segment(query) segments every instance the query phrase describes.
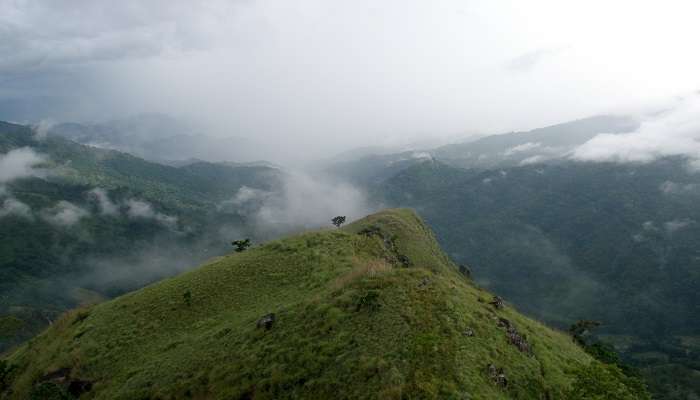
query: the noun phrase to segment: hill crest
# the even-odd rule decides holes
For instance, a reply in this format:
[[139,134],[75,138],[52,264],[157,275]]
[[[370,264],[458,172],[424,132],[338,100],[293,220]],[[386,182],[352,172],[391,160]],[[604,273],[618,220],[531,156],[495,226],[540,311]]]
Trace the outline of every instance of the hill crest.
[[[573,343],[572,339],[524,316],[474,285],[442,252],[429,229],[412,210],[384,210],[340,229],[313,231],[264,244],[243,252],[220,257],[197,269],[96,306],[71,312],[41,335],[16,350],[6,361],[11,365],[4,397],[15,400],[40,395],[106,399],[163,398],[435,398],[522,399],[563,398],[581,382],[582,372],[599,364]],[[628,391],[614,371],[601,367],[594,371],[607,377],[624,394]],[[603,389],[597,375],[592,389]]]

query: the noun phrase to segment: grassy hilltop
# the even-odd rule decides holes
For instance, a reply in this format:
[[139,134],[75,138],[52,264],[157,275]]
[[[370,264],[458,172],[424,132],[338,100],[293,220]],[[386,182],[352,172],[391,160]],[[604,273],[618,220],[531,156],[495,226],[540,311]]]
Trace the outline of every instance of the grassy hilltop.
[[218,258],[197,269],[93,307],[73,311],[8,356],[0,370],[1,398],[167,399],[391,398],[518,399],[639,398],[618,369],[595,361],[564,334],[552,330],[518,313],[511,306],[495,307],[492,295],[476,287],[442,252],[428,227],[410,210],[382,211],[340,229],[310,232],[260,245],[247,251]]

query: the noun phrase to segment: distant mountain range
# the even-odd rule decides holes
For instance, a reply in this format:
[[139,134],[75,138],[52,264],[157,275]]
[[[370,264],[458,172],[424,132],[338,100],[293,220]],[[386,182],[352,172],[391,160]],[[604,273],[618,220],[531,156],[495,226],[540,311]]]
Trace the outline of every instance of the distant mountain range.
[[398,171],[415,164],[421,163],[427,159],[433,159],[455,167],[475,169],[491,169],[524,165],[560,162],[568,156],[573,149],[602,133],[610,133],[615,134],[631,132],[639,127],[639,123],[635,117],[604,115],[591,117],[525,132],[516,132],[487,136],[460,143],[450,144],[435,148],[418,149],[407,151],[391,152],[381,148],[363,148],[344,153],[327,162],[325,168],[331,174],[357,183],[378,182]]
[[[415,209],[435,232],[438,241],[452,259],[471,268],[475,282],[512,302],[525,312],[562,329],[583,318],[603,322],[594,338],[615,346],[626,361],[640,367],[658,398],[684,400],[700,395],[700,328],[695,317],[700,311],[700,205],[700,175],[690,171],[684,157],[667,157],[643,164],[578,162],[570,157],[571,151],[601,133],[622,134],[636,130],[639,124],[635,119],[621,116],[598,116],[526,132],[497,135],[432,149],[392,152],[371,147],[349,152],[323,162],[324,172],[334,180],[349,182],[369,195],[375,205]],[[273,215],[278,230],[264,234],[256,230],[254,217],[259,210],[270,215],[269,200],[285,189],[285,172],[268,163],[242,160],[213,163],[191,156],[170,158],[166,146],[149,155],[159,164],[130,154],[72,142],[64,136],[86,143],[103,138],[134,153],[177,138],[168,134],[140,135],[137,150],[130,148],[129,128],[71,129],[42,138],[26,127],[0,122],[0,155],[14,154],[8,165],[17,167],[18,160],[33,161],[31,169],[18,168],[23,177],[10,179],[8,172],[0,170],[0,316],[0,346],[10,346],[35,333],[67,308],[111,297],[188,268],[209,257],[223,254],[231,239],[252,236],[257,242],[296,228]],[[299,188],[291,213],[316,212],[312,197],[328,197],[325,191],[311,196]]]
[[129,118],[94,124],[63,123],[52,126],[48,131],[48,135],[63,137],[81,144],[124,152],[152,161],[161,162],[175,162],[188,159],[198,159],[214,162],[222,161],[253,162],[258,161],[268,155],[264,150],[268,147],[246,137],[227,137],[221,138],[208,136],[197,132],[198,128],[165,115],[157,114],[146,114]]
[[632,118],[599,116],[526,132],[489,136],[472,142],[419,151],[363,156],[354,160],[344,159],[326,168],[329,174],[362,186],[379,203],[393,207],[413,207],[435,231],[439,242],[454,260],[472,266],[475,281],[519,305],[524,311],[563,329],[579,318],[601,320],[600,336],[620,350],[628,361],[643,368],[659,398],[684,400],[700,395],[700,326],[696,317],[700,309],[700,175],[689,169],[686,158],[668,157],[647,163],[577,162],[569,157],[570,151],[601,133],[623,133],[635,130],[638,125]]

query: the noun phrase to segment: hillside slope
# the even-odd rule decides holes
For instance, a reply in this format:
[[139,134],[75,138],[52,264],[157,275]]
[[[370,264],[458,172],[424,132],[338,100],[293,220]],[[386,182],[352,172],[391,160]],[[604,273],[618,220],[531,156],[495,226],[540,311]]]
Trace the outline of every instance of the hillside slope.
[[[124,153],[81,145],[59,137],[40,137],[29,127],[0,121],[0,352],[36,334],[65,310],[101,297],[113,297],[176,273],[229,250],[230,236],[260,237],[251,222],[238,212],[241,207],[223,207],[243,189],[272,192],[282,185],[283,171],[261,166],[239,166],[196,162],[177,168],[150,162]],[[40,164],[20,168],[28,159],[40,160]]]
[[600,338],[616,347],[626,361],[644,370],[659,398],[685,400],[700,396],[700,267],[700,176],[688,169],[686,159],[669,158],[643,165],[607,163],[577,163],[543,164],[487,171],[464,170],[436,162],[425,162],[411,167],[376,186],[373,190],[383,203],[395,207],[415,208],[434,230],[442,247],[456,262],[469,264],[478,283],[511,301],[528,314],[555,326],[567,327],[579,319],[593,319],[603,322],[597,332]]
[[403,398],[508,399],[585,398],[593,392],[611,399],[635,399],[619,371],[594,361],[568,337],[523,316],[509,306],[492,306],[492,295],[474,286],[441,251],[428,227],[410,210],[387,210],[339,229],[310,232],[261,245],[245,252],[218,258],[205,266],[94,307],[74,311],[9,356],[4,397],[11,399],[44,398],[71,398],[68,391],[81,398],[108,399],[148,399]]

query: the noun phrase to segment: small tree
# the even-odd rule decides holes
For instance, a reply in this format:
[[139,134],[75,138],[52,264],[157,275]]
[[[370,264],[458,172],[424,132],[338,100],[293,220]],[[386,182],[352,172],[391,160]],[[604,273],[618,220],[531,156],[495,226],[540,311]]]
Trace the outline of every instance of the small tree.
[[590,334],[593,329],[601,325],[601,322],[593,320],[579,320],[569,328],[569,332],[576,343],[586,348],[587,343],[586,339]]
[[235,248],[236,253],[237,252],[242,252],[244,251],[251,246],[251,242],[249,238],[245,238],[247,239],[237,240],[233,241],[232,244]]
[[345,223],[346,219],[346,217],[344,216],[337,216],[332,219],[332,224],[339,228],[341,225]]
[[15,366],[9,364],[8,360],[0,360],[0,394],[6,389],[8,388],[9,384],[9,377],[13,370],[14,370]]

